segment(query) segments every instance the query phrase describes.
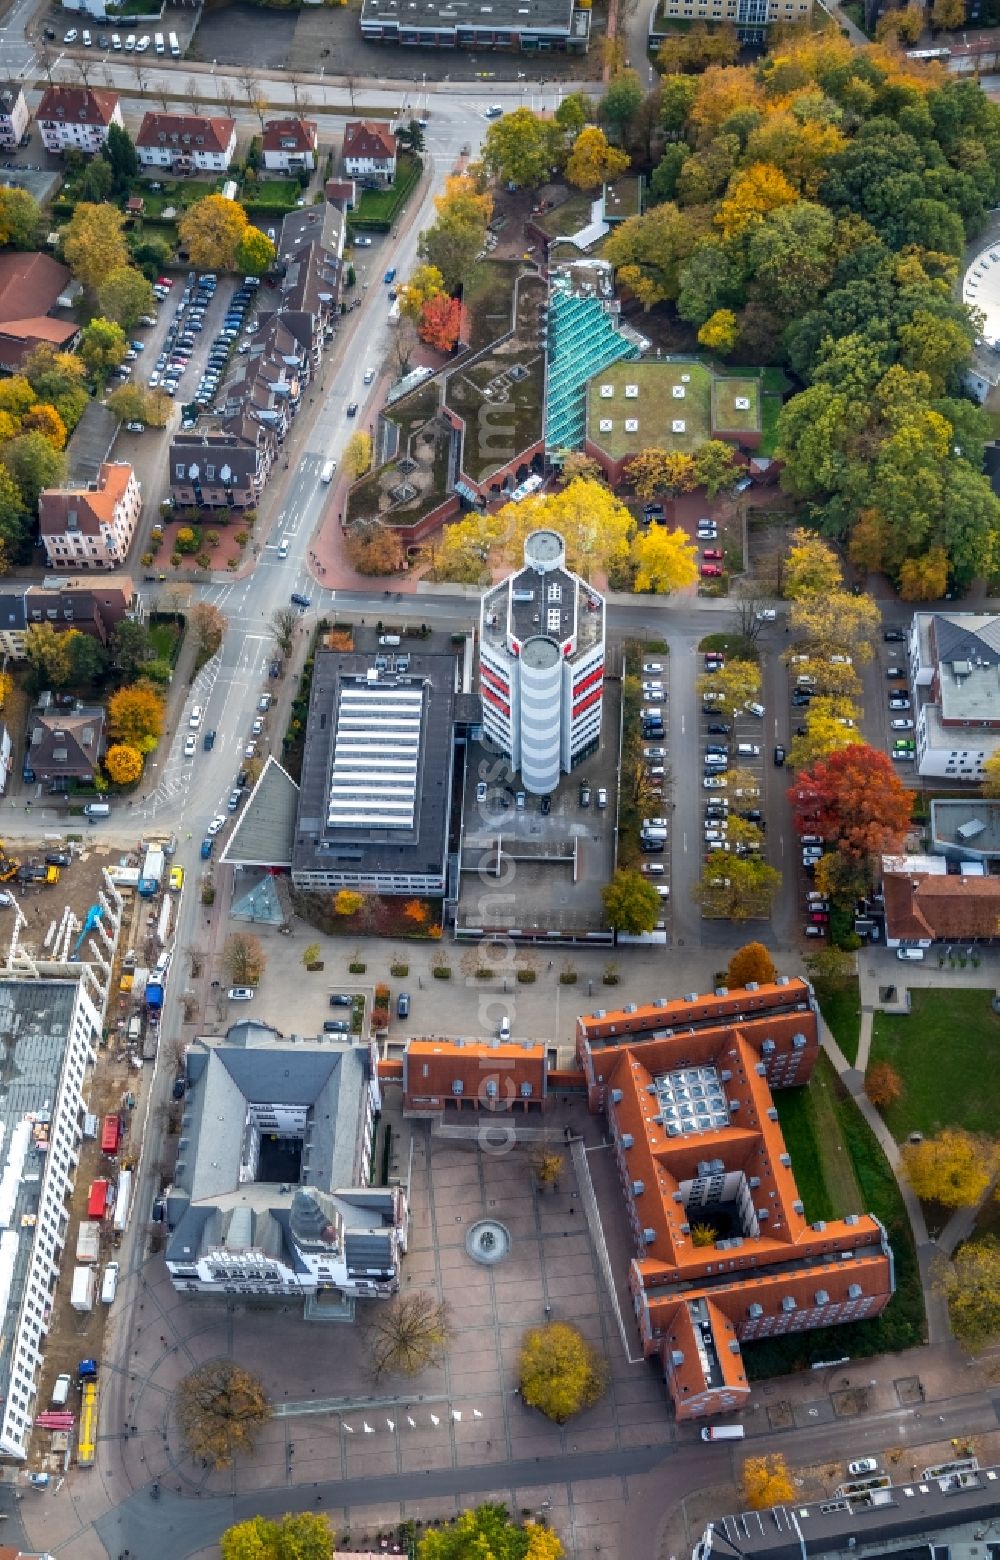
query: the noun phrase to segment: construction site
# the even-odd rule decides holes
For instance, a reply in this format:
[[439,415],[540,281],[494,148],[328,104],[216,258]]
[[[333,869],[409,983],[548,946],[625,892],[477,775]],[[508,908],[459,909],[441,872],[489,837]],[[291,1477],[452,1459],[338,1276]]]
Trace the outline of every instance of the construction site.
[[0,1452],[26,1462],[34,1484],[60,1475],[73,1459],[85,1467],[94,1460],[105,1331],[117,1296],[119,1249],[130,1220],[149,1221],[151,1209],[135,1205],[134,1194],[183,875],[168,868],[175,842],[169,837],[143,839],[129,853],[81,838],[48,836],[30,851],[21,846],[16,857],[0,845],[0,963],[0,1307],[4,1311],[0,1349],[0,1399],[7,1398],[0,1434]]

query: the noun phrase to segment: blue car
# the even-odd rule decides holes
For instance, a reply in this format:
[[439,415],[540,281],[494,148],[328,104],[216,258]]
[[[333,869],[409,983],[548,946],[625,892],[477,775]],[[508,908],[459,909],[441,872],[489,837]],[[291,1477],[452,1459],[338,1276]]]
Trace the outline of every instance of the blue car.
[[201,858],[206,860],[212,857],[214,846],[214,839],[211,837],[205,837],[201,843],[200,852]]
[[144,342],[137,340],[129,341],[129,346],[135,351],[140,353],[144,351],[146,346]]
[[390,284],[394,281],[396,274],[396,268],[391,268],[384,274],[384,281],[386,284]]

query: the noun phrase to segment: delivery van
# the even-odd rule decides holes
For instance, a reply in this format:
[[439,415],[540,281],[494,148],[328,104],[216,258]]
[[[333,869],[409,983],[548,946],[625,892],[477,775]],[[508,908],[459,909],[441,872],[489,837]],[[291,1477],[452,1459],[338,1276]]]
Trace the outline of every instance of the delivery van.
[[111,806],[106,802],[95,802],[89,803],[84,807],[84,814],[91,820],[111,817]]
[[701,1436],[704,1441],[738,1440],[745,1438],[745,1428],[741,1425],[720,1425],[704,1427],[701,1431]]
[[67,1404],[71,1383],[71,1377],[67,1372],[58,1376],[54,1384],[51,1400],[52,1405],[58,1408]]
[[176,32],[169,32],[169,46],[172,57],[176,58],[180,57],[181,51],[178,39]]
[[322,482],[327,484],[331,482],[336,470],[336,461],[332,460],[327,460],[323,466],[321,471],[320,478]]
[[112,1304],[116,1295],[119,1272],[119,1263],[110,1261],[105,1267],[102,1279],[101,1294],[101,1302],[107,1305]]
[[165,54],[165,42],[163,33],[157,32],[154,39],[155,53],[161,56]]

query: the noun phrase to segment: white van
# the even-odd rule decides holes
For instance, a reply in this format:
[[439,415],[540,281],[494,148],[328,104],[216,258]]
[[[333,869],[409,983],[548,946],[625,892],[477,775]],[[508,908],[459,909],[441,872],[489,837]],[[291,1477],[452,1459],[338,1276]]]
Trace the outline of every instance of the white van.
[[395,634],[384,634],[379,636],[378,642],[380,646],[393,647],[398,647],[401,642],[400,636]]
[[119,1263],[110,1261],[105,1268],[102,1280],[101,1293],[101,1302],[108,1305],[112,1304],[116,1295],[119,1272]]
[[62,1407],[67,1404],[71,1383],[71,1376],[64,1372],[57,1377],[53,1388],[51,1400],[53,1407]]
[[176,58],[180,57],[181,51],[177,35],[175,32],[169,32],[169,45],[171,55]]
[[288,557],[290,543],[288,537],[282,539],[278,549],[278,556],[282,561]]
[[925,957],[925,949],[916,947],[898,947],[896,951],[897,960],[906,961],[923,961]]
[[337,464],[335,460],[328,460],[323,466],[320,475],[320,480],[324,483],[330,483],[337,468]]
[[156,32],[154,39],[155,54],[160,55],[165,55],[164,33]]
[[711,1441],[743,1439],[746,1431],[742,1425],[725,1425],[723,1426],[708,1426],[701,1429],[701,1438],[705,1441]]
[[761,749],[759,745],[743,742],[739,742],[736,749],[738,755],[744,757],[759,757],[761,754]]
[[199,730],[203,716],[203,708],[200,704],[195,704],[192,709],[189,719],[189,728],[192,730]]
[[105,802],[88,803],[84,808],[84,814],[91,820],[110,817],[111,811],[110,803]]

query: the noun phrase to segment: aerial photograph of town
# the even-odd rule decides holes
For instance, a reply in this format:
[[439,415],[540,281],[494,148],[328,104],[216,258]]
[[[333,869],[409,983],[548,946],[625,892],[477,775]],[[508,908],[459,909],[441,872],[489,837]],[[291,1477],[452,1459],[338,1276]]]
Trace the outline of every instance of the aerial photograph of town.
[[0,0],[0,1560],[1000,1560],[1000,0]]

